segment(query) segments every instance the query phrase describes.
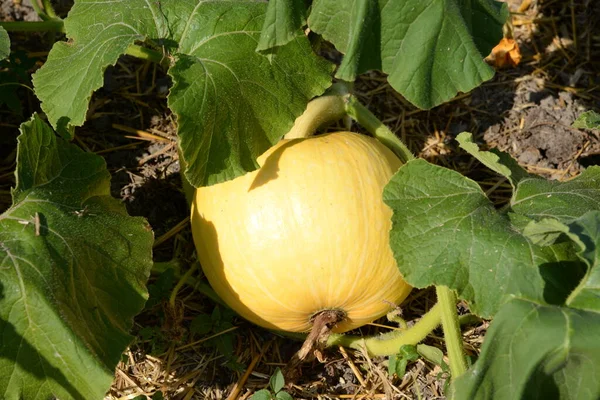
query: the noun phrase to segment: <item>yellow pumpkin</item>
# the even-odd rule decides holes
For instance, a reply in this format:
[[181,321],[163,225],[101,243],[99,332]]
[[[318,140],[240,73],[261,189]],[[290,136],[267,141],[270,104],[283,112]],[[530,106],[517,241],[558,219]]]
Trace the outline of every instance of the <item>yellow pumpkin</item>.
[[191,225],[198,256],[204,272],[215,291],[232,309],[253,323],[271,329],[295,332],[310,331],[312,317],[321,310],[342,310],[346,316],[332,331],[342,332],[361,326],[380,317],[390,310],[390,304],[399,304],[412,289],[403,279],[397,267],[389,245],[392,211],[382,201],[383,188],[401,164],[400,160],[386,147],[373,138],[349,132],[338,132],[304,139],[283,140],[259,157],[259,169],[230,181],[196,190],[192,204]]

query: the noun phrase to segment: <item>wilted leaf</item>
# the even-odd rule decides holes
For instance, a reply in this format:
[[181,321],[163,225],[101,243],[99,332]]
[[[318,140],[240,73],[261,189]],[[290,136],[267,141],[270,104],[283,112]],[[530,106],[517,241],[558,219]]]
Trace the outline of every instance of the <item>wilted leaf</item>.
[[522,56],[517,42],[511,38],[502,38],[498,45],[496,45],[486,59],[487,63],[488,62],[498,69],[509,67],[516,67],[520,63]]

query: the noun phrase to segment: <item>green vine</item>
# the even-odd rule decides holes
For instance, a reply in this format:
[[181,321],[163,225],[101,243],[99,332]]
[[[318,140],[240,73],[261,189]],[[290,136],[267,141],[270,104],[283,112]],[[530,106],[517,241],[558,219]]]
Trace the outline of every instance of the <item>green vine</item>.
[[369,337],[365,338],[361,336],[357,336],[341,334],[331,334],[328,339],[327,346],[341,346],[349,348],[358,349],[365,348],[370,355],[375,356],[388,356],[398,353],[400,349],[403,345],[415,345],[423,340],[436,328],[441,324],[441,304],[439,302],[432,308],[416,323],[412,327],[391,332],[382,335]]
[[441,308],[441,318],[445,341],[448,353],[451,374],[453,378],[457,378],[467,370],[467,364],[463,349],[460,325],[456,307],[457,300],[455,292],[449,288],[444,286],[436,286],[436,292],[438,299],[438,304]]

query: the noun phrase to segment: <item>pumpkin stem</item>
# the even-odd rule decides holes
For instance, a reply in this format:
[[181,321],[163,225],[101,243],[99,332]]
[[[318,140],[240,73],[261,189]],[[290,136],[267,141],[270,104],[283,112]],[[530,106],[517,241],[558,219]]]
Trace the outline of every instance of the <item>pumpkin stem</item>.
[[318,128],[327,124],[338,120],[342,118],[346,115],[344,97],[347,93],[347,89],[345,85],[338,84],[334,84],[325,95],[315,98],[308,103],[306,109],[303,114],[296,119],[292,128],[284,137],[284,139],[289,139],[306,138],[312,136]]
[[346,318],[346,313],[338,309],[328,309],[317,313],[310,319],[313,324],[310,332],[299,351],[293,356],[285,368],[284,373],[287,381],[292,381],[299,376],[299,368],[301,364],[316,355],[319,360],[322,358],[321,351],[326,345],[327,341],[332,329],[340,322]]

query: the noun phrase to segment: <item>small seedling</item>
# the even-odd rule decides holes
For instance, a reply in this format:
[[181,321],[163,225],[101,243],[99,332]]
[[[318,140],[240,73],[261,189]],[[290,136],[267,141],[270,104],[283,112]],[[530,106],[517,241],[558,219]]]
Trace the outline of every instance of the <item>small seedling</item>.
[[285,384],[284,376],[280,368],[276,368],[275,373],[271,377],[269,383],[269,389],[263,389],[258,391],[252,395],[251,400],[293,400],[293,397],[287,392],[282,390]]

